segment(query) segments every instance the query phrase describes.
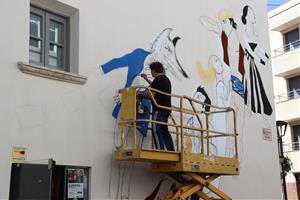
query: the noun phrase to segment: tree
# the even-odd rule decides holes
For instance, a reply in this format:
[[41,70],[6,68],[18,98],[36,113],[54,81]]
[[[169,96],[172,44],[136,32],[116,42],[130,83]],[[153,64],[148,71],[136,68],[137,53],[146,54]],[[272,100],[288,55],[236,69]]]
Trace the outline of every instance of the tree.
[[286,155],[285,155],[282,160],[281,159],[284,175],[284,176],[288,175],[286,174],[290,172],[293,166],[293,163],[292,163],[290,158]]

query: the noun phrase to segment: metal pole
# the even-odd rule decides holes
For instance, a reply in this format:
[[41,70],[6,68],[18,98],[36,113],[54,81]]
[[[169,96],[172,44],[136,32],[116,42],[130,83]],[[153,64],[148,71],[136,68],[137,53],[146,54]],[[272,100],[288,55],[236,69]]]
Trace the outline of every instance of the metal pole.
[[[206,112],[206,124],[207,132],[206,130],[207,142],[207,156],[211,155],[210,154],[209,147],[209,133],[208,129],[209,131],[208,126],[208,115]],[[204,143],[202,143],[202,146],[204,146]],[[203,133],[202,134],[203,136]]]
[[239,156],[238,151],[238,143],[237,138],[238,134],[237,131],[236,118],[236,114],[234,110],[232,110],[234,123],[234,132],[235,136],[234,134],[235,148],[235,158],[238,159],[238,154]]
[[183,121],[183,97],[180,97],[180,126],[181,142],[181,153],[183,159],[184,156],[184,136]]
[[281,163],[281,174],[282,178],[283,192],[283,196],[285,200],[287,200],[287,192],[286,185],[285,174],[283,165],[283,161],[284,157],[283,152],[282,142],[282,138],[280,137],[279,141],[280,143],[281,153],[280,157]]
[[[284,200],[287,200],[287,194],[286,183],[284,170],[283,165],[284,155],[283,151],[282,138],[285,134],[287,125],[287,122],[283,121],[276,121],[277,131],[278,141],[279,159],[281,168],[281,172],[280,174],[282,183],[283,197]],[[284,126],[284,130],[282,133],[282,129]]]

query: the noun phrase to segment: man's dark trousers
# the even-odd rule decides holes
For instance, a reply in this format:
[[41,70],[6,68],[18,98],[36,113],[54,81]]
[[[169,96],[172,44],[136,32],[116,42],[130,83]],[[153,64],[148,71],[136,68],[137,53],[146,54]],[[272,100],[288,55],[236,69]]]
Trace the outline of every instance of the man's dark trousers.
[[[172,138],[168,129],[168,126],[166,125],[155,123],[153,123],[152,126],[152,130],[153,136],[155,143],[156,148],[162,150],[166,149],[165,148],[170,151],[174,151],[174,146]],[[157,111],[154,110],[153,119],[154,121],[165,122],[163,123],[168,123],[168,119],[170,114],[170,111],[161,110]]]

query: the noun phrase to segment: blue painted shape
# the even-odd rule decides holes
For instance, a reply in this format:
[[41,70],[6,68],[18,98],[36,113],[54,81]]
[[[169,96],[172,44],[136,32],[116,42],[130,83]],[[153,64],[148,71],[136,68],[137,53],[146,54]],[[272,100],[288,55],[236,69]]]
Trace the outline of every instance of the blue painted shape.
[[[145,114],[141,114],[137,113],[136,116],[137,119],[150,119],[151,105],[151,100],[147,99],[142,99],[142,104],[145,110],[146,110]],[[136,125],[141,127],[143,128],[139,128],[137,129],[145,138],[147,135],[149,122],[137,122]]]
[[132,52],[123,56],[119,58],[112,59],[112,60],[100,66],[101,67],[104,74],[106,74],[113,70],[125,67],[128,67],[128,71],[126,83],[124,87],[126,88],[131,86],[134,79],[137,76],[142,72],[144,65],[145,58],[151,53],[142,49],[138,48]]
[[[132,52],[123,56],[122,57],[113,59],[106,63],[100,66],[100,67],[104,74],[106,74],[116,69],[127,67],[128,67],[127,80],[126,78],[125,88],[133,86],[132,85],[133,81],[135,77],[140,75],[144,67],[144,64],[146,57],[151,53],[140,48],[137,49],[136,49]],[[141,114],[137,113],[136,116],[137,119],[150,119],[151,105],[151,101],[147,99],[143,99],[142,104],[147,111],[145,114]],[[137,129],[145,138],[147,135],[149,122],[137,122],[137,126],[141,126]],[[121,107],[121,103],[120,102],[115,105],[112,114],[113,118],[117,118]]]
[[234,91],[238,94],[243,98],[244,98],[244,86],[241,80],[236,77],[237,76],[231,75],[232,89]]
[[117,119],[121,106],[121,103],[117,103],[114,108],[112,114],[113,117]]
[[[142,72],[144,65],[145,58],[151,53],[140,48],[137,49],[136,49],[132,52],[123,56],[122,57],[113,59],[106,63],[100,66],[100,67],[105,75],[106,74],[116,69],[122,68],[124,67],[128,67],[127,80],[126,78],[125,88],[133,86],[132,85],[132,83],[135,77],[139,75]],[[111,115],[115,118],[117,119],[120,108],[120,103],[117,103]]]

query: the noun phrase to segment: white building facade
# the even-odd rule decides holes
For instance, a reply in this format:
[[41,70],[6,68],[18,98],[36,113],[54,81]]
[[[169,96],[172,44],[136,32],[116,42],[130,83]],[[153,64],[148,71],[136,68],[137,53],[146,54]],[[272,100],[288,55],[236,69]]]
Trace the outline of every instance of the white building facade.
[[299,128],[300,123],[299,119],[300,115],[298,107],[299,107],[299,90],[300,86],[299,82],[300,62],[299,63],[300,55],[300,49],[299,51],[300,43],[299,37],[300,1],[298,0],[291,0],[268,13],[269,19],[270,37],[272,53],[273,58],[272,58],[274,82],[274,86],[276,115],[276,119],[286,121],[289,125],[283,140],[284,154],[290,158],[293,164],[293,167],[290,173],[286,176],[288,199],[300,199],[300,159],[299,143],[300,133]]
[[[147,71],[148,65],[152,60],[162,62],[172,83],[173,93],[182,95],[193,96],[199,86],[204,87],[213,104],[220,106],[231,106],[237,111],[238,140],[240,164],[240,175],[223,177],[215,184],[234,199],[281,199],[281,194],[273,97],[273,91],[266,2],[259,0],[246,1],[226,0],[199,1],[159,0],[146,1],[130,0],[126,1],[110,0],[99,1],[93,0],[82,1],[78,0],[6,0],[1,3],[1,61],[2,75],[0,81],[1,94],[0,115],[0,170],[0,199],[8,199],[10,188],[11,160],[16,157],[11,153],[19,147],[24,148],[27,163],[46,162],[48,158],[53,158],[58,165],[85,166],[89,173],[88,187],[84,191],[90,199],[143,199],[152,192],[162,175],[149,173],[149,165],[144,163],[120,163],[114,160],[113,155],[116,120],[112,115],[116,115],[117,91],[124,87],[129,87],[137,83],[144,84],[138,75]],[[159,194],[163,195],[171,187],[172,182],[166,182]],[[226,126],[227,120],[224,118],[220,121],[211,121],[217,126]],[[226,143],[226,154],[230,151],[231,145]],[[287,66],[292,68],[296,70],[298,66]],[[296,120],[299,113],[295,113]]]

